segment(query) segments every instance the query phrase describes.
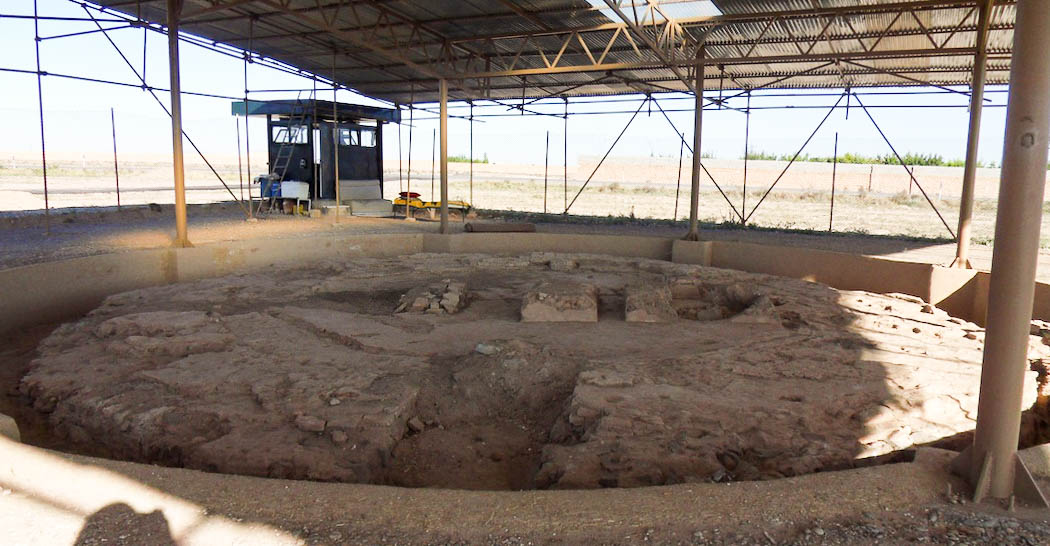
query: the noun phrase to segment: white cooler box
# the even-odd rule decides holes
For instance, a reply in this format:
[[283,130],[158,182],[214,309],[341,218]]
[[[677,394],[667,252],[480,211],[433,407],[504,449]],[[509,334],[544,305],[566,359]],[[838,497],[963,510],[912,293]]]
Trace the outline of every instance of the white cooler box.
[[294,199],[309,200],[309,187],[308,183],[300,181],[281,181],[280,192],[281,198],[288,199]]

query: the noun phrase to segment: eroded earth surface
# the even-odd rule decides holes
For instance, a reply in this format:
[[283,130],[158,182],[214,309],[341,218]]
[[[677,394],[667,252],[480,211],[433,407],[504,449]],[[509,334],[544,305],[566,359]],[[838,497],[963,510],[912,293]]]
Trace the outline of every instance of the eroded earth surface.
[[[916,445],[946,443],[974,428],[983,330],[913,298],[836,290],[816,283],[652,260],[539,253],[521,257],[421,254],[395,259],[356,258],[139,290],[112,296],[82,320],[60,326],[41,345],[18,390],[64,440],[119,458],[248,475],[404,485],[502,489],[627,487],[684,482],[767,479],[846,467]],[[1037,372],[1026,374],[1025,408],[1037,400]],[[1033,335],[1029,358],[1046,358],[1048,349]]]

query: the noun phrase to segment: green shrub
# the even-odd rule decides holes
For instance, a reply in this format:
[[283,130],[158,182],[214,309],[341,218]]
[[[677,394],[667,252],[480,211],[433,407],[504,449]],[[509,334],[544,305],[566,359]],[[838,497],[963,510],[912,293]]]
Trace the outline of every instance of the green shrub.
[[455,163],[470,163],[489,164],[487,153],[481,158],[475,158],[471,161],[469,157],[465,155],[448,155],[448,162]]

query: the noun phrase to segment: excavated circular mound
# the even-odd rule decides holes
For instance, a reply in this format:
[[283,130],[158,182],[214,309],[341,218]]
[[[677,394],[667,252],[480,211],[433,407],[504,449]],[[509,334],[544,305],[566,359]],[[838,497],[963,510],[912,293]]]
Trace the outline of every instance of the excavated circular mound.
[[[420,254],[393,259],[352,258],[114,294],[82,320],[59,327],[42,344],[19,389],[66,442],[112,457],[230,473],[287,478],[480,489],[629,487],[683,482],[767,479],[852,466],[855,461],[950,437],[974,427],[983,330],[909,297],[838,291],[816,283],[652,260],[541,253],[520,257]],[[1035,397],[1035,373],[1028,374],[1029,404]],[[1033,355],[1046,352],[1036,341]]]

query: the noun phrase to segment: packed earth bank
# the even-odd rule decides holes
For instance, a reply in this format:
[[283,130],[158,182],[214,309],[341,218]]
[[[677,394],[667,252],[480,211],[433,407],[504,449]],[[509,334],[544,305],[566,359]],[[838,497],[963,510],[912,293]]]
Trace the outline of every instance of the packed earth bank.
[[[83,319],[59,327],[41,345],[19,389],[68,445],[113,457],[221,472],[286,478],[481,489],[629,487],[683,482],[767,479],[840,468],[916,445],[941,443],[974,428],[983,330],[911,297],[836,290],[817,283],[660,261],[585,255],[535,253],[516,257],[463,254],[420,254],[390,259],[352,258],[138,290],[111,296]],[[1037,373],[1026,374],[1026,408],[1036,400]],[[1046,358],[1048,349],[1033,335],[1030,358]]]

